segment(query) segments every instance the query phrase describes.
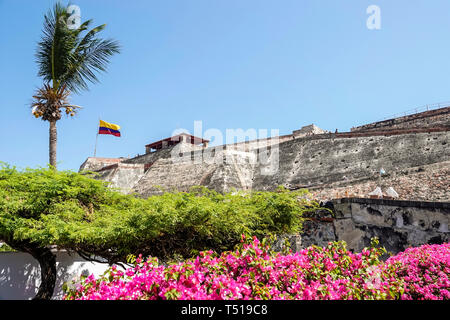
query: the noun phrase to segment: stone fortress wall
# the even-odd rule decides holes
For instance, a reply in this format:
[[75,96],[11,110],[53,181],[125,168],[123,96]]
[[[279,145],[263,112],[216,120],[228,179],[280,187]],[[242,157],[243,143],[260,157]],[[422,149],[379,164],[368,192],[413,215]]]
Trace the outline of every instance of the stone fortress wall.
[[[351,132],[333,133],[322,130],[313,125],[307,126],[288,135],[278,137],[205,148],[193,148],[184,143],[129,159],[110,159],[111,165],[106,158],[88,158],[79,170],[98,170],[102,179],[112,182],[112,186],[120,188],[124,192],[136,192],[144,196],[162,192],[161,187],[166,190],[175,189],[185,191],[195,185],[203,185],[221,192],[234,189],[253,190],[275,190],[280,184],[290,189],[308,188],[317,199],[322,200],[350,196],[365,197],[379,185],[384,192],[388,187],[393,187],[399,195],[399,199],[409,199],[429,201],[450,201],[450,107],[438,109],[352,128]],[[264,159],[272,156],[278,156],[277,168],[271,168]],[[380,168],[385,169],[385,174],[380,175]]]

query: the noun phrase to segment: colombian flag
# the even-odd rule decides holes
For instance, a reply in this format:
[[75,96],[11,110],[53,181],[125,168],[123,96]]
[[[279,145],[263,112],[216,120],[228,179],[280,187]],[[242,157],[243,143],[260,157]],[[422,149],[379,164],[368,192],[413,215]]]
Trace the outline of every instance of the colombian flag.
[[100,120],[99,129],[99,134],[110,134],[119,137],[121,136],[120,131],[119,132],[120,127],[119,125],[113,124]]

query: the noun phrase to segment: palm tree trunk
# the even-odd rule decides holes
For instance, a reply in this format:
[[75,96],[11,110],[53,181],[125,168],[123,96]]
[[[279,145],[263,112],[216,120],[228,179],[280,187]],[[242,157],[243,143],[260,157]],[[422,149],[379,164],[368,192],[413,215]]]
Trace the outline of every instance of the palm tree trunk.
[[57,164],[56,161],[57,138],[56,120],[52,120],[54,121],[50,121],[49,138],[49,161],[50,165],[56,169]]

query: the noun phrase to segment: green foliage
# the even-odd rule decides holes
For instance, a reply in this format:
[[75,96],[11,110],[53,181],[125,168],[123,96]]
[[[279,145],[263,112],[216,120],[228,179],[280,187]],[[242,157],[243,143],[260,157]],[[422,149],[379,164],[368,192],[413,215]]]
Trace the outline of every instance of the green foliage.
[[212,249],[219,251],[230,249],[239,242],[242,234],[261,237],[271,234],[295,233],[301,230],[303,213],[317,209],[317,204],[304,199],[305,191],[290,192],[281,188],[274,192],[236,192],[223,194],[201,187],[193,188],[191,192],[168,193],[143,199],[130,195],[124,195],[108,188],[105,182],[92,179],[84,175],[69,171],[57,171],[50,169],[28,169],[21,171],[4,165],[0,170],[0,240],[9,243],[16,241],[29,241],[43,246],[54,245],[77,252],[84,256],[94,255],[105,258],[110,262],[127,261],[127,256],[140,254],[169,258],[177,255],[183,257],[192,256],[202,250]]
[[16,251],[8,245],[4,243],[0,243],[0,252],[11,252]]

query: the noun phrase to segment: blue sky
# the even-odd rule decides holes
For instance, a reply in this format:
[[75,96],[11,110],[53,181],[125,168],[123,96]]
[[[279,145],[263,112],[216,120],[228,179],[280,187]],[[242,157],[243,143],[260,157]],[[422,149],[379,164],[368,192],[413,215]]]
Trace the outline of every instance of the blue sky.
[[[82,20],[92,18],[96,25],[107,23],[103,36],[116,38],[123,47],[122,53],[112,58],[108,73],[100,75],[101,83],[90,85],[90,91],[71,96],[72,102],[85,108],[73,119],[65,118],[58,122],[58,168],[78,170],[80,163],[93,154],[99,118],[122,126],[122,137],[99,136],[97,156],[108,157],[131,156],[144,153],[144,145],[168,136],[177,128],[193,129],[194,120],[203,120],[203,129],[216,128],[222,130],[229,128],[279,129],[280,134],[286,134],[305,125],[313,123],[324,129],[346,131],[352,127],[427,104],[450,100],[450,1],[312,0],[193,0],[149,1],[77,0],[72,2],[80,7]],[[34,55],[36,44],[40,37],[44,15],[54,2],[45,0],[0,0],[1,49],[0,54],[0,160],[21,167],[45,166],[48,161],[48,124],[31,116],[29,105],[33,91],[43,83],[38,76]],[[368,30],[366,8],[373,4],[381,8],[381,30]]]

